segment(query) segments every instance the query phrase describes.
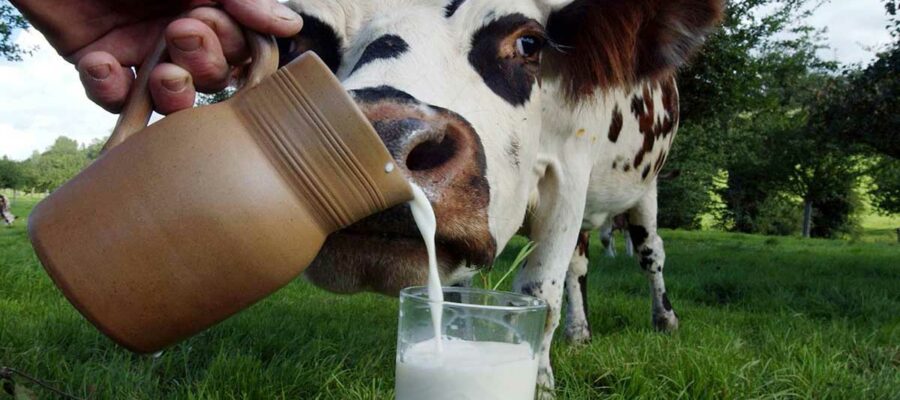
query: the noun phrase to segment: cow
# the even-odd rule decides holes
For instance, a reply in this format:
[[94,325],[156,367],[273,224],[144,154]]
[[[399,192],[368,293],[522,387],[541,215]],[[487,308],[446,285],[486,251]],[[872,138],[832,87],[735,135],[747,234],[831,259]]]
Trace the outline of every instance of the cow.
[[11,204],[8,199],[5,195],[0,194],[0,218],[6,226],[12,226],[12,225],[16,218],[12,213],[10,209]]
[[619,214],[611,218],[599,228],[601,243],[605,250],[607,256],[614,259],[617,255],[615,247],[615,232],[622,232],[625,242],[625,249],[627,257],[633,257],[633,244],[628,229],[627,214]]
[[[539,382],[552,397],[553,377],[549,345],[559,324],[566,282],[585,280],[587,247],[583,229],[593,229],[617,213],[628,212],[632,236],[653,290],[654,319],[660,327],[674,328],[678,322],[666,296],[662,276],[665,255],[656,228],[656,178],[665,164],[679,123],[678,94],[673,73],[693,54],[717,24],[723,9],[721,0],[291,0],[287,3],[304,17],[305,27],[298,36],[278,41],[283,65],[307,51],[315,51],[331,68],[371,122],[403,173],[426,192],[438,219],[437,242],[440,273],[444,283],[465,282],[493,260],[530,215],[528,230],[537,247],[514,279],[514,290],[546,300],[549,312],[540,353]],[[403,288],[427,281],[426,252],[407,206],[399,206],[360,221],[330,236],[305,275],[310,282],[332,292],[348,294],[369,291],[395,296]],[[590,337],[581,296],[570,296],[570,338],[582,342]]]

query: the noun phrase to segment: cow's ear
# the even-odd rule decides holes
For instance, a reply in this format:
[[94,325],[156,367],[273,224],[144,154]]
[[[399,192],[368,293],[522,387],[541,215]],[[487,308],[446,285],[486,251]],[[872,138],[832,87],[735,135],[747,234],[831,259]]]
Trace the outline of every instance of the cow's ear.
[[670,73],[683,64],[700,46],[722,17],[724,5],[722,0],[576,0],[567,2],[563,0],[544,0],[553,2],[552,6],[556,9],[550,16],[547,27],[550,36],[557,45],[555,49],[544,56],[548,74],[557,75],[563,81],[569,96],[576,99],[593,93],[599,89],[632,84],[640,80],[657,78]]

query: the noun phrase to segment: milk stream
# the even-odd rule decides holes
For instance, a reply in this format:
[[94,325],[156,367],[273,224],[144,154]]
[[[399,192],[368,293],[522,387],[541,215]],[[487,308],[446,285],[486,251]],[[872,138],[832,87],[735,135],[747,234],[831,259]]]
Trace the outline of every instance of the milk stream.
[[425,243],[428,255],[429,272],[428,277],[428,289],[434,333],[436,350],[441,353],[443,344],[441,338],[443,292],[438,269],[435,246],[436,224],[436,218],[432,207],[424,192],[417,185],[412,184],[414,199],[409,203],[413,216]]
[[443,337],[442,332],[443,291],[438,270],[435,248],[436,219],[430,203],[420,187],[412,185],[415,198],[409,204],[426,245],[429,263],[428,290],[434,334],[434,339],[416,343],[405,350],[402,359],[398,357],[396,375],[396,400],[533,400],[535,395],[538,361],[528,343],[474,342]]

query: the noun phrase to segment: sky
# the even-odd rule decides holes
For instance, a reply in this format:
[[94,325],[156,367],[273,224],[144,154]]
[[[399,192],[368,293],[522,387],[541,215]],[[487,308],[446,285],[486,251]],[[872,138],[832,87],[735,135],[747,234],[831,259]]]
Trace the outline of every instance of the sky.
[[[61,59],[37,31],[19,31],[16,41],[25,48],[37,47],[37,51],[22,62],[0,61],[0,157],[6,156],[16,160],[26,159],[35,151],[44,151],[62,134],[84,144],[108,136],[117,118],[87,100],[74,67]],[[833,0],[817,10],[809,22],[815,27],[826,28],[830,50],[823,50],[823,57],[846,63],[869,63],[875,54],[865,48],[881,46],[890,43],[890,38],[885,27],[888,23],[881,0]]]

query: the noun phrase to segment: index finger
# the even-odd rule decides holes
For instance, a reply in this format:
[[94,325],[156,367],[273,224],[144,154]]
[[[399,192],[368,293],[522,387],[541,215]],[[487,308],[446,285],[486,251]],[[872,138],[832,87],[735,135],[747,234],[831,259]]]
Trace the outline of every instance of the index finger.
[[285,37],[298,34],[302,27],[302,19],[299,14],[275,0],[221,0],[224,10],[242,25],[261,33],[274,35],[280,37]]

